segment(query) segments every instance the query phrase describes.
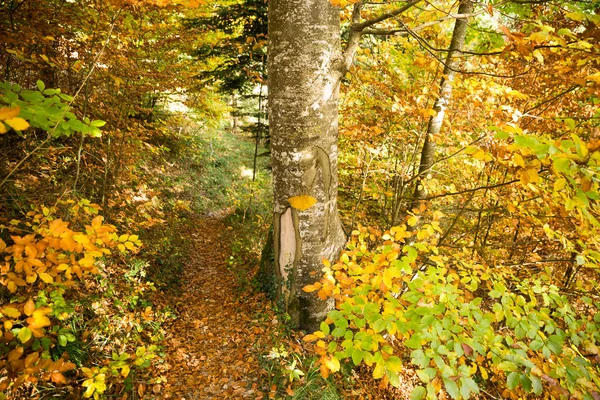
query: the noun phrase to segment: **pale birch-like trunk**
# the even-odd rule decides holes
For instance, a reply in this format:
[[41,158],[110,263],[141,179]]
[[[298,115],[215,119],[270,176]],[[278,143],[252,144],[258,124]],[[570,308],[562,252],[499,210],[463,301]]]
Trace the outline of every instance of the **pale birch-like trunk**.
[[[429,119],[427,131],[421,153],[421,157],[415,189],[409,210],[418,208],[421,203],[426,200],[427,194],[424,183],[434,164],[436,147],[431,137],[440,133],[446,110],[449,104],[452,93],[453,85],[460,56],[465,41],[468,24],[467,16],[456,19],[452,37],[443,72],[443,76],[440,83],[440,93],[433,107],[435,114]],[[469,15],[472,11],[472,0],[461,0],[458,10],[458,15]]]
[[[328,0],[269,0],[269,57],[268,62],[269,86],[269,117],[273,170],[274,200],[274,235],[275,271],[278,278],[277,299],[290,316],[293,327],[314,331],[327,314],[329,304],[318,299],[314,293],[305,293],[301,288],[320,279],[324,259],[335,260],[346,242],[337,210],[337,186],[338,90],[344,66],[340,49],[339,10],[331,5]],[[317,203],[305,210],[292,207],[288,200],[293,197],[305,195],[316,199]]]

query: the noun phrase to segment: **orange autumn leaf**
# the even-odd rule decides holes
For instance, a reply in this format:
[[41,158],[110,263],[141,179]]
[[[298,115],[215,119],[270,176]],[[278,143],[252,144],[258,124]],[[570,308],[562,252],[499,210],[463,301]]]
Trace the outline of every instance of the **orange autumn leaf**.
[[321,286],[321,282],[316,282],[316,283],[309,285],[304,286],[302,289],[304,291],[308,293],[316,291],[320,289],[322,285]]
[[35,310],[35,305],[32,299],[29,299],[26,303],[24,307],[24,312],[27,317],[31,316]]
[[20,108],[21,107],[17,106],[13,108],[11,107],[6,107],[0,108],[0,120],[5,120],[13,118],[19,115],[20,111]]
[[59,385],[63,385],[67,383],[67,382],[63,374],[59,372],[55,371],[53,372],[52,372],[50,377],[52,382]]
[[326,379],[329,377],[330,372],[328,368],[325,364],[321,364],[320,367],[320,373],[323,378]]

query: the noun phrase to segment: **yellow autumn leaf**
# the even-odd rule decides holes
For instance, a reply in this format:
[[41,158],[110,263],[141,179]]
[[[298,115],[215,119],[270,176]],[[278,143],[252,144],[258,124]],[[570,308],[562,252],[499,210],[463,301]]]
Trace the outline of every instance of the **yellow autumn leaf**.
[[330,371],[335,372],[339,371],[340,368],[340,364],[339,360],[335,357],[330,357],[324,361],[324,363]]
[[523,159],[520,155],[515,153],[512,158],[513,164],[520,167],[525,167],[525,163]]
[[59,271],[64,271],[69,269],[69,268],[68,264],[67,264],[64,263],[60,264],[55,268]]
[[89,237],[83,234],[76,234],[72,236],[75,241],[76,242],[80,244],[91,244]]
[[471,156],[477,160],[484,160],[486,155],[485,151],[483,150],[479,150]]
[[2,309],[2,313],[7,316],[11,318],[19,318],[21,314],[16,308],[10,307],[5,307]]
[[488,373],[485,367],[479,366],[479,370],[483,379],[486,380],[488,379]]
[[82,267],[89,267],[93,266],[94,262],[94,259],[86,256],[87,257],[81,258],[83,259],[78,260],[78,264]]
[[538,172],[534,169],[529,169],[528,168],[527,173],[529,176],[529,182],[536,183],[540,182],[539,181],[539,177]]
[[6,125],[7,124],[16,131],[21,131],[26,129],[30,126],[28,122],[24,119],[19,117],[9,119],[5,120]]
[[301,211],[307,210],[317,203],[317,199],[313,197],[306,195],[301,195],[299,196],[295,196],[288,199],[289,204],[294,208]]
[[1,239],[0,240],[0,252],[3,252],[6,248],[7,247],[5,242]]
[[21,107],[17,106],[13,108],[9,107],[6,107],[0,108],[0,120],[4,120],[11,119],[19,115],[20,111],[20,108]]
[[39,273],[39,278],[46,283],[52,283],[54,280],[52,276],[47,273]]
[[40,328],[52,325],[50,319],[45,315],[51,312],[51,308],[43,307],[42,308],[35,310],[30,318],[27,319],[27,323],[29,324],[29,328]]
[[3,134],[7,132],[8,130],[4,124],[0,122],[0,134]]

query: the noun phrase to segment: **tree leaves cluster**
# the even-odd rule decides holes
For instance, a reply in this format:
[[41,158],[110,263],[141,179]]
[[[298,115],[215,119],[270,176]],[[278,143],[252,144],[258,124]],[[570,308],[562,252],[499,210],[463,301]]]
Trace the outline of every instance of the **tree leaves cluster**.
[[[374,227],[355,229],[348,249],[335,264],[325,264],[323,279],[304,289],[337,303],[317,332],[307,336],[320,358],[322,375],[340,370],[342,363],[370,365],[373,376],[398,386],[404,369],[414,369],[422,383],[412,393],[413,398],[435,398],[444,392],[454,398],[469,398],[484,390],[493,396],[507,398],[553,396],[591,399],[598,396],[597,352],[598,338],[598,164],[598,41],[596,33],[599,23],[596,11],[567,1],[556,7],[543,3],[529,4],[512,3],[477,5],[470,18],[467,36],[441,132],[428,138],[436,144],[435,160],[422,181],[416,180],[427,122],[432,115],[451,31],[444,5],[403,14],[401,27],[383,26],[376,38],[365,43],[343,89],[340,181],[344,220],[354,228],[361,222]],[[423,203],[412,209],[416,183],[426,192]]]

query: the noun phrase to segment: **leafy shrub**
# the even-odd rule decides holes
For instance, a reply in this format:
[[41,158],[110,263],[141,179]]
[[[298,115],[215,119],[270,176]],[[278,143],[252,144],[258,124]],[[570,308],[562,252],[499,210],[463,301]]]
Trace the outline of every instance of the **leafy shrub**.
[[[337,263],[324,267],[325,277],[319,282],[305,287],[305,291],[317,291],[322,299],[332,296],[336,299],[336,309],[330,312],[318,331],[306,336],[305,341],[315,342],[315,351],[320,355],[321,373],[325,376],[340,369],[340,361],[350,361],[355,365],[363,363],[373,367],[373,377],[398,386],[403,364],[402,356],[410,352],[410,361],[424,385],[414,388],[413,398],[436,398],[442,387],[453,398],[468,398],[491,382],[500,383],[514,393],[530,393],[540,396],[544,390],[557,397],[570,395],[590,399],[596,396],[600,376],[593,360],[598,354],[600,314],[595,313],[600,304],[588,297],[571,298],[562,293],[547,274],[519,281],[516,273],[508,268],[494,267],[473,263],[470,253],[446,255],[434,246],[423,242],[405,246],[401,245],[406,235],[406,227],[396,227],[382,235],[363,227],[353,233],[353,238]],[[372,249],[367,246],[370,240],[382,238],[384,242]]]
[[[69,360],[69,356],[76,353],[78,349],[69,350],[69,345],[80,340],[70,324],[77,314],[76,307],[81,303],[67,297],[75,288],[84,289],[90,278],[98,275],[105,259],[115,252],[122,254],[137,252],[141,243],[136,235],[118,235],[115,226],[103,223],[103,216],[96,215],[82,230],[73,230],[74,224],[55,217],[56,207],[41,207],[28,213],[24,221],[12,220],[9,226],[0,226],[6,240],[0,238],[0,248],[4,261],[0,271],[0,285],[6,289],[5,297],[11,301],[0,308],[0,316],[2,339],[0,346],[0,364],[5,377],[0,383],[0,390],[15,390],[25,382],[50,381],[58,385],[66,383],[65,373],[75,369],[76,365]],[[78,220],[93,216],[98,213],[99,207],[86,201],[68,201],[70,218]],[[129,365],[121,363],[130,357],[126,354],[117,356],[110,368],[124,377],[129,373]],[[102,385],[95,381],[93,390],[88,388],[85,397],[102,392]],[[141,358],[140,366],[145,363],[146,352],[131,360],[135,366]],[[82,367],[84,374],[89,375],[91,370]]]

